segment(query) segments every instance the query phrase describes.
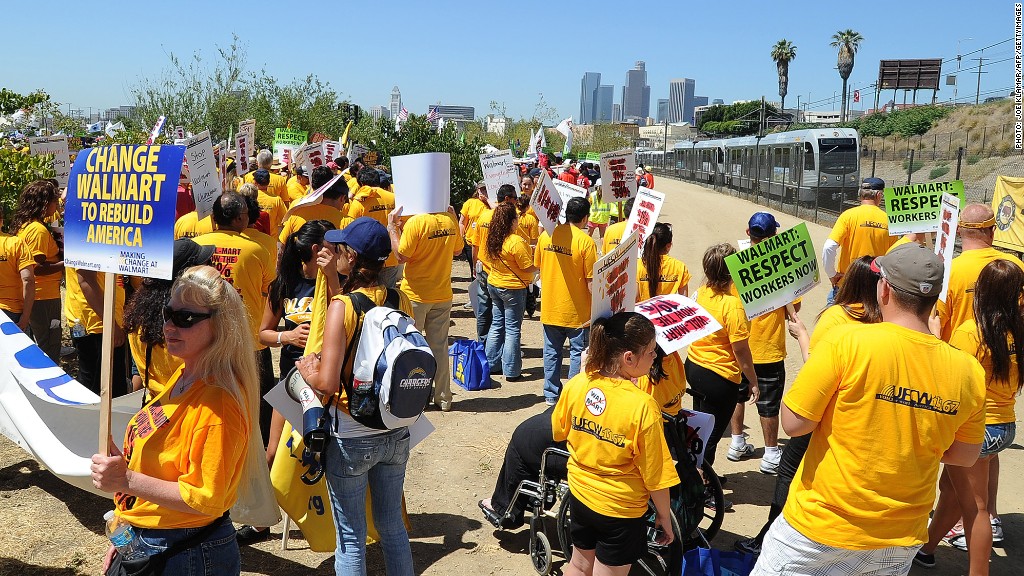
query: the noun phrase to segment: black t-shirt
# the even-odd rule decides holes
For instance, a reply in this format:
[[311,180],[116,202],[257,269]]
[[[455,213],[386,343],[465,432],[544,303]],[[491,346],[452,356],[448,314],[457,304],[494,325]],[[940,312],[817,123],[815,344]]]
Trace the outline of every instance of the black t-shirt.
[[[310,323],[316,280],[303,278],[301,282],[293,287],[291,294],[286,295],[283,305],[283,315],[286,331],[294,330],[299,324]],[[280,370],[282,379],[302,355],[304,348],[291,345],[283,345],[281,351]]]

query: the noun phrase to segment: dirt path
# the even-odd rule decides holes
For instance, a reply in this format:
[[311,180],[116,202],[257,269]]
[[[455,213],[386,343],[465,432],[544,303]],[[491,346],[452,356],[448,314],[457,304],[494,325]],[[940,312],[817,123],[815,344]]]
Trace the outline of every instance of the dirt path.
[[[510,435],[518,423],[542,410],[542,336],[538,319],[525,321],[523,334],[525,380],[478,392],[455,391],[455,410],[451,413],[429,412],[437,431],[412,451],[406,493],[412,528],[414,563],[419,574],[533,574],[526,552],[526,528],[513,533],[495,532],[479,513],[476,502],[490,495]],[[0,563],[0,576],[100,574],[100,559],[106,547],[101,518],[111,502],[73,489],[42,469],[25,452],[4,438],[0,438]],[[747,219],[759,206],[687,184],[660,178],[657,188],[668,196],[661,219],[674,225],[675,242],[671,253],[685,262],[693,275],[691,291],[702,278],[699,261],[706,247],[717,242],[733,242],[744,237]],[[735,503],[735,511],[727,515],[722,531],[712,544],[730,549],[735,539],[755,533],[764,520],[774,487],[775,478],[758,473],[759,459],[735,463],[719,457],[718,472],[728,475],[727,497]],[[996,548],[991,574],[1004,575],[1019,573],[1024,517],[1021,513],[1024,479],[1019,472],[1024,461],[1019,444],[1004,452],[1000,506],[1007,538],[1007,551]],[[299,532],[294,530],[290,550],[280,551],[281,524],[273,529],[276,539],[242,550],[243,574],[292,575],[333,572],[332,555],[308,552]],[[453,335],[463,337],[476,333],[471,312],[458,307],[465,302],[469,273],[465,262],[457,262],[453,274],[456,288]],[[966,571],[966,554],[940,546],[936,571],[914,570],[912,574],[955,575]],[[826,290],[819,286],[804,299],[804,319],[810,324],[824,304]],[[759,458],[763,443],[755,409],[748,407],[746,421]],[[369,574],[384,574],[379,546],[369,548]],[[787,370],[791,383],[799,367],[795,342],[791,342]],[[820,246],[829,231],[824,227],[808,224],[816,246]],[[782,214],[776,215],[785,228],[797,224],[799,220]]]

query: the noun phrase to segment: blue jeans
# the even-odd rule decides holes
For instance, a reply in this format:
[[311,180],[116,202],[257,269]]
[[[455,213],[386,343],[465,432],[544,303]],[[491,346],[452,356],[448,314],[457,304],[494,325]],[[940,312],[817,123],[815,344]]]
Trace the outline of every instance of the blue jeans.
[[492,323],[492,306],[491,297],[488,290],[488,272],[481,271],[476,275],[477,280],[478,308],[476,311],[476,317],[478,341],[483,344],[486,344],[486,339]]
[[522,360],[520,345],[522,324],[524,315],[527,290],[525,288],[515,289],[497,288],[493,286],[487,286],[492,303],[493,320],[486,341],[486,355],[491,369],[494,373],[500,358],[502,373],[507,377],[517,378],[521,376]]
[[388,576],[414,576],[412,557],[408,534],[403,521],[402,504],[404,481],[410,446],[410,436],[407,428],[400,428],[376,435],[356,438],[332,438],[327,447],[326,477],[337,533],[337,546],[335,556],[335,571],[338,576],[366,576],[365,547],[367,532],[366,507],[366,491],[369,484],[375,526],[380,536]]
[[832,286],[828,294],[826,302],[826,306],[831,306],[834,304],[836,296],[838,292],[839,286]]
[[[205,576],[236,575],[240,574],[240,557],[234,528],[230,520],[218,521],[222,523],[200,544],[177,554],[168,559],[163,573],[185,576]],[[151,554],[164,551],[172,544],[195,534],[203,528],[186,528],[182,529],[138,529],[136,544]]]
[[980,456],[988,456],[997,454],[1011,445],[1015,438],[1016,422],[1001,424],[992,424],[986,425],[985,439],[983,445]]
[[562,387],[560,376],[563,356],[563,346],[568,338],[569,344],[570,359],[569,370],[569,379],[580,372],[582,352],[587,347],[589,328],[570,328],[543,324],[544,342],[543,356],[544,364],[544,397],[549,403],[558,400]]

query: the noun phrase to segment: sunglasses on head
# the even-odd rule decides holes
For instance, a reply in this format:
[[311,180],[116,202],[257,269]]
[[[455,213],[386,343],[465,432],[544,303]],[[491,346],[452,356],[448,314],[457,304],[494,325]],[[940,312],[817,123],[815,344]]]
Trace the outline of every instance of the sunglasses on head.
[[186,310],[177,310],[166,304],[163,308],[163,317],[165,322],[169,321],[175,326],[179,328],[189,328],[202,321],[208,319],[213,316],[213,313],[203,313]]

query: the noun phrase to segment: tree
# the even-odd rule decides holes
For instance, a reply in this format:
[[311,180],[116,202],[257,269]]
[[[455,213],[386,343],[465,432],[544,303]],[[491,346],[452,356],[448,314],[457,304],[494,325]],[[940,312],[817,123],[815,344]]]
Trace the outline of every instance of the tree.
[[50,96],[42,90],[38,90],[27,95],[23,95],[4,88],[0,89],[0,115],[8,115],[22,109],[31,109],[36,105],[50,101]]
[[783,39],[777,42],[773,47],[771,53],[771,57],[775,62],[777,66],[779,87],[779,93],[781,100],[780,108],[783,114],[785,114],[784,104],[785,98],[788,92],[789,70],[789,63],[796,58],[796,48],[789,40]]
[[837,68],[842,79],[842,99],[840,121],[845,123],[847,114],[847,101],[848,79],[853,71],[855,54],[864,38],[861,34],[851,29],[839,31],[832,36],[831,46],[839,48],[838,57]]

